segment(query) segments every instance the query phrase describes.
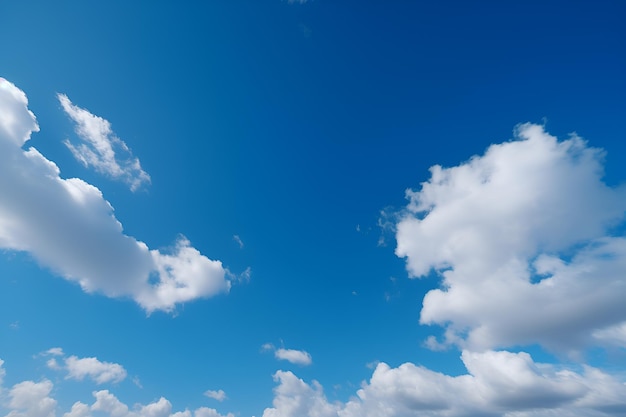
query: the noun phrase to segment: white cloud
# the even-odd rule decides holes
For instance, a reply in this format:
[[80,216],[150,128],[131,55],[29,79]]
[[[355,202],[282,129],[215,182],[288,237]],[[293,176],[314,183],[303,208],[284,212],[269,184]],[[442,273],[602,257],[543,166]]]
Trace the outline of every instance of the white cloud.
[[199,407],[194,413],[194,417],[234,417],[234,414],[230,413],[229,413],[225,415],[220,414],[217,410],[211,408],[205,407]]
[[235,235],[234,234],[233,239],[238,245],[242,250],[244,246],[244,244],[239,235]]
[[64,413],[63,417],[88,417],[92,414],[91,413],[90,407],[86,404],[79,401],[75,403],[74,403],[70,411],[66,413]]
[[34,115],[27,109],[27,99],[23,92],[6,80],[0,78],[0,177],[9,180],[0,182],[0,248],[28,252],[43,265],[69,280],[78,282],[85,291],[102,293],[110,297],[131,297],[148,312],[156,310],[172,311],[177,304],[229,291],[231,285],[220,262],[211,260],[192,247],[187,239],[180,237],[169,254],[149,249],[146,244],[124,234],[122,226],[113,214],[113,208],[103,197],[99,189],[77,178],[63,179],[57,166],[32,147],[25,151],[21,147],[38,128]]
[[[135,404],[135,411],[131,411],[127,405],[123,403],[113,394],[107,390],[103,390],[92,393],[97,400],[91,407],[91,411],[98,411],[106,413],[111,417],[191,417],[191,412],[187,410],[180,412],[172,413],[172,405],[168,400],[162,397],[157,401],[147,405]],[[214,409],[205,407],[200,407],[193,412],[194,417],[234,417],[234,414],[230,413],[223,415]]]
[[42,353],[45,355],[59,356],[63,356],[64,354],[63,349],[59,347],[49,348],[46,352]]
[[58,371],[63,370],[67,371],[66,379],[84,380],[87,377],[98,384],[109,383],[117,383],[122,381],[127,377],[127,372],[122,365],[115,363],[101,361],[95,357],[78,358],[74,355],[62,358],[64,366],[60,365],[56,358],[64,355],[63,349],[58,347],[52,348],[40,354],[44,356],[53,355],[54,357],[47,360],[46,365],[49,368]]
[[46,361],[46,366],[51,369],[55,370],[59,370],[62,369],[58,362],[55,358],[50,358],[50,359]]
[[6,417],[54,417],[57,402],[49,396],[54,385],[46,379],[41,382],[25,381],[14,385],[9,392],[9,398],[8,406],[10,410]]
[[65,359],[65,363],[67,368],[68,373],[67,378],[72,379],[82,380],[86,377],[90,378],[94,381],[99,384],[110,382],[116,383],[120,382],[126,378],[127,374],[126,370],[120,365],[115,363],[103,362],[94,357],[86,358],[79,358],[75,356],[71,356]]
[[263,413],[263,417],[337,417],[338,405],[333,405],[328,402],[319,383],[314,380],[311,386],[295,376],[292,372],[286,371],[279,371],[274,374],[274,379],[279,385],[275,388],[274,393],[273,407],[265,409]]
[[[93,412],[111,417],[192,417],[192,413],[188,410],[172,413],[172,404],[166,398],[162,397],[158,400],[145,405],[138,403],[134,404],[132,409],[126,404],[120,401],[114,394],[107,390],[99,390],[92,393],[95,400],[91,406],[81,401],[77,401],[72,405],[71,410],[63,414],[63,417],[90,417]],[[0,411],[4,409],[9,410],[5,417],[54,417],[57,410],[57,401],[50,396],[54,387],[52,382],[44,379],[42,382],[24,381],[14,385],[6,395],[0,395]],[[75,361],[76,367],[71,367],[77,372],[76,379],[83,379],[84,375],[95,379],[99,377],[108,381],[113,380],[119,375],[119,368],[108,366],[104,370],[103,365],[112,365],[97,361],[83,360],[74,361],[75,357],[69,357],[70,362]],[[193,413],[193,417],[235,417],[231,412],[223,415],[213,408],[201,407]],[[5,372],[3,368],[4,361],[0,359],[0,394],[2,394],[2,385]],[[215,394],[216,399],[225,399],[224,391],[220,390],[207,392]]]
[[626,321],[626,304],[622,299],[626,282],[626,239],[622,236],[611,236],[608,230],[622,221],[626,206],[626,189],[608,187],[602,180],[603,151],[586,146],[586,142],[576,136],[561,142],[546,133],[541,126],[527,124],[518,127],[516,141],[491,146],[485,154],[453,168],[432,167],[430,180],[423,183],[419,191],[407,190],[409,203],[403,217],[397,224],[397,255],[406,258],[408,271],[412,277],[422,277],[434,269],[443,277],[442,288],[431,291],[424,297],[420,320],[422,324],[446,325],[446,343],[455,343],[473,350],[538,343],[555,350],[572,352],[601,340],[607,333],[596,332]]
[[408,417],[429,416],[433,417],[508,416],[576,415],[583,416],[621,415],[626,409],[626,385],[612,377],[594,368],[587,367],[580,373],[550,365],[535,363],[528,354],[502,351],[489,351],[478,353],[464,351],[461,357],[469,373],[458,376],[450,376],[408,363],[393,369],[383,362],[378,364],[369,382],[364,383],[356,396],[345,403],[330,403],[323,393],[322,387],[315,380],[310,386],[290,372],[278,371],[274,378],[279,384],[275,390],[273,407],[265,410],[263,417],[296,417],[305,416],[328,417]]
[[227,398],[226,394],[223,390],[219,389],[220,390],[208,390],[203,394],[206,396],[221,402],[225,400]]
[[72,144],[68,139],[64,143],[72,153],[74,157],[86,167],[92,167],[97,171],[108,176],[113,179],[122,181],[128,184],[133,192],[150,181],[150,176],[142,169],[138,158],[134,157],[126,144],[114,134],[108,121],[92,114],[88,111],[73,104],[66,95],[58,93],[57,97],[67,115],[76,123],[75,129],[78,136],[84,143]]
[[111,417],[130,417],[131,414],[127,405],[123,403],[114,395],[107,390],[101,390],[92,393],[96,400],[91,407],[91,411],[98,411],[106,413]]
[[2,388],[4,380],[6,373],[5,369],[3,368],[4,362],[1,358],[0,360],[0,391],[1,393],[3,388]]
[[307,352],[302,350],[288,349],[280,348],[275,351],[274,355],[277,359],[289,361],[291,363],[306,366],[311,365],[312,361],[311,355]]

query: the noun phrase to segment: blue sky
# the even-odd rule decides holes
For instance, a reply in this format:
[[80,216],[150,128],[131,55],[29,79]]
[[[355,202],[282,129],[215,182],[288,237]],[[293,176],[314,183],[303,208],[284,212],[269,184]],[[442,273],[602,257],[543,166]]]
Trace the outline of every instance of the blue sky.
[[0,216],[0,412],[11,417],[208,417],[617,416],[626,413],[626,241],[623,224],[626,201],[624,154],[626,102],[626,7],[619,1],[356,2],[258,0],[174,3],[163,1],[62,2],[18,1],[0,3]]

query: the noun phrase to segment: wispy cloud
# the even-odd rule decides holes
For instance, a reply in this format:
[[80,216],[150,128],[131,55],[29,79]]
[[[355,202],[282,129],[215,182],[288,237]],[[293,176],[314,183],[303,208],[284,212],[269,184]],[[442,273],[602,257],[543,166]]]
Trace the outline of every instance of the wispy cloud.
[[229,291],[231,284],[221,263],[203,256],[184,236],[180,236],[170,251],[150,250],[145,243],[124,234],[121,223],[115,218],[111,204],[105,199],[99,189],[77,178],[63,179],[56,164],[31,147],[25,151],[21,146],[29,139],[31,132],[39,130],[34,115],[28,109],[26,95],[7,80],[0,79],[0,178],[7,179],[0,184],[0,248],[28,252],[43,265],[69,280],[76,282],[87,292],[99,292],[111,297],[131,297],[148,312],[156,310],[173,311],[177,304]]
[[124,141],[116,136],[112,130],[110,122],[88,111],[73,104],[65,94],[57,94],[58,99],[64,111],[76,123],[75,130],[82,143],[74,144],[68,139],[63,142],[72,153],[74,157],[86,167],[93,167],[96,171],[116,180],[122,181],[128,184],[133,191],[150,182],[150,177],[141,167],[139,159],[133,156],[131,151]]
[[221,402],[225,400],[227,398],[226,394],[223,390],[219,389],[220,390],[209,390],[205,391],[204,395],[208,397],[216,400]]
[[238,245],[242,250],[244,246],[244,244],[242,240],[239,235],[235,235],[234,234],[233,239]]

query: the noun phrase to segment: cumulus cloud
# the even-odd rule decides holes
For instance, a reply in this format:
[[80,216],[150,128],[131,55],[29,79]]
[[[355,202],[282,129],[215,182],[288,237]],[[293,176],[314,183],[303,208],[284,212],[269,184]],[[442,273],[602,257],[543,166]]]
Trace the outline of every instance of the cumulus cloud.
[[124,367],[116,363],[102,362],[95,357],[79,358],[74,355],[63,358],[64,366],[60,365],[55,357],[64,356],[63,348],[55,347],[44,352],[40,355],[47,356],[55,356],[46,362],[47,367],[54,370],[66,370],[67,374],[66,379],[83,380],[86,376],[98,384],[108,383],[110,382],[115,383],[120,382],[126,378],[127,372]]
[[263,417],[294,417],[305,416],[328,417],[393,417],[426,416],[467,417],[479,415],[484,416],[517,416],[568,415],[587,416],[620,415],[626,410],[626,386],[617,379],[594,368],[587,367],[580,373],[546,364],[535,363],[527,353],[514,353],[503,351],[488,351],[481,353],[464,351],[461,357],[469,373],[458,376],[449,376],[409,363],[393,368],[384,363],[378,364],[369,382],[364,383],[356,395],[346,403],[330,402],[324,395],[322,387],[315,381],[310,386],[290,372],[278,371],[274,378],[278,382],[272,407],[265,410]]
[[26,95],[7,80],[0,79],[0,177],[8,180],[0,182],[0,248],[28,252],[40,263],[67,279],[79,283],[86,292],[99,292],[111,297],[131,297],[148,312],[156,310],[172,311],[177,304],[229,291],[230,285],[221,262],[208,259],[192,246],[186,238],[180,237],[172,249],[166,253],[156,250],[150,250],[146,244],[124,234],[122,226],[113,213],[113,208],[96,187],[77,178],[63,179],[55,163],[47,159],[34,148],[22,149],[31,134],[39,129],[34,115],[28,109]]
[[622,295],[626,289],[626,238],[609,232],[622,221],[626,206],[626,188],[610,187],[603,182],[603,151],[588,146],[584,140],[574,134],[563,142],[545,132],[542,126],[526,124],[517,129],[515,140],[490,147],[484,154],[452,168],[432,167],[430,179],[422,184],[420,189],[407,191],[408,207],[396,227],[397,255],[406,258],[408,272],[413,277],[424,277],[434,270],[442,277],[442,287],[428,292],[423,301],[420,323],[446,325],[445,343],[476,350],[537,343],[554,350],[573,351],[610,338],[614,343],[621,338],[620,324],[626,320],[626,307]]
[[[169,400],[162,397],[157,401],[146,405],[136,404],[134,410],[130,410],[128,406],[120,401],[115,395],[106,390],[93,392],[93,396],[97,399],[91,407],[91,411],[98,411],[106,413],[111,417],[191,417],[192,413],[188,410],[180,412],[172,413],[172,406]],[[200,407],[193,412],[194,417],[234,417],[234,414],[230,413],[223,415],[214,409],[206,407]]]
[[48,380],[44,380],[40,382],[26,381],[14,385],[9,392],[9,399],[8,406],[11,411],[5,417],[54,417],[57,401],[49,396],[54,385]]
[[263,417],[300,417],[304,416],[317,417],[336,417],[340,406],[329,403],[323,392],[323,388],[317,381],[313,381],[312,386],[307,384],[292,373],[288,371],[279,371],[274,374],[274,379],[279,385],[275,388],[274,393],[273,407],[265,409],[263,413]]
[[221,402],[222,401],[224,401],[227,397],[225,392],[224,391],[220,389],[221,390],[208,390],[203,394],[209,398],[211,398]]
[[88,417],[91,415],[91,411],[90,407],[86,404],[79,401],[75,403],[74,403],[70,411],[66,413],[63,414],[63,417]]
[[[135,403],[132,408],[118,399],[115,394],[107,390],[92,391],[95,401],[90,405],[82,401],[75,401],[70,410],[64,413],[62,417],[90,417],[94,411],[98,415],[113,417],[235,417],[233,413],[221,414],[216,410],[206,407],[199,407],[193,413],[188,410],[172,413],[172,403],[163,397],[148,404]],[[4,361],[0,358],[0,411],[5,410],[9,413],[4,417],[55,417],[57,410],[57,402],[51,395],[55,385],[50,381],[44,378],[40,383],[28,380],[15,384],[4,396],[3,379],[5,375]],[[73,374],[71,378],[81,380],[86,376],[96,380],[114,381],[120,374],[119,365],[98,361],[93,358],[78,359],[71,357],[66,362],[74,363],[75,366],[70,365],[68,371]],[[225,393],[221,390],[215,392],[217,397],[225,398]],[[51,351],[60,351],[60,347],[44,352],[44,356]]]
[[230,413],[229,413],[225,415],[220,414],[217,410],[211,408],[205,407],[201,407],[194,412],[194,417],[234,417],[234,414]]
[[74,145],[68,138],[64,143],[76,159],[86,167],[93,167],[96,171],[116,180],[120,180],[128,184],[133,191],[150,182],[150,177],[141,167],[139,159],[133,156],[128,146],[114,134],[108,121],[98,116],[94,115],[88,111],[73,104],[66,95],[58,93],[57,97],[63,109],[76,125],[75,130],[82,143]]
[[83,358],[79,358],[75,356],[71,356],[64,361],[68,372],[67,378],[81,380],[88,377],[99,384],[110,382],[120,382],[126,378],[127,374],[126,370],[119,364],[107,362],[100,362],[96,357]]

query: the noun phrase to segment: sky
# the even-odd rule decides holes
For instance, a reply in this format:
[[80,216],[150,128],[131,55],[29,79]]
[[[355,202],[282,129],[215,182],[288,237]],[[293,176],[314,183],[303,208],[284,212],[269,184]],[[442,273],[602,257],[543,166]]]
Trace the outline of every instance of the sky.
[[626,5],[620,1],[381,1],[271,0],[54,2],[0,1],[0,326],[0,415],[11,417],[550,417],[626,416],[626,163],[626,25]]

